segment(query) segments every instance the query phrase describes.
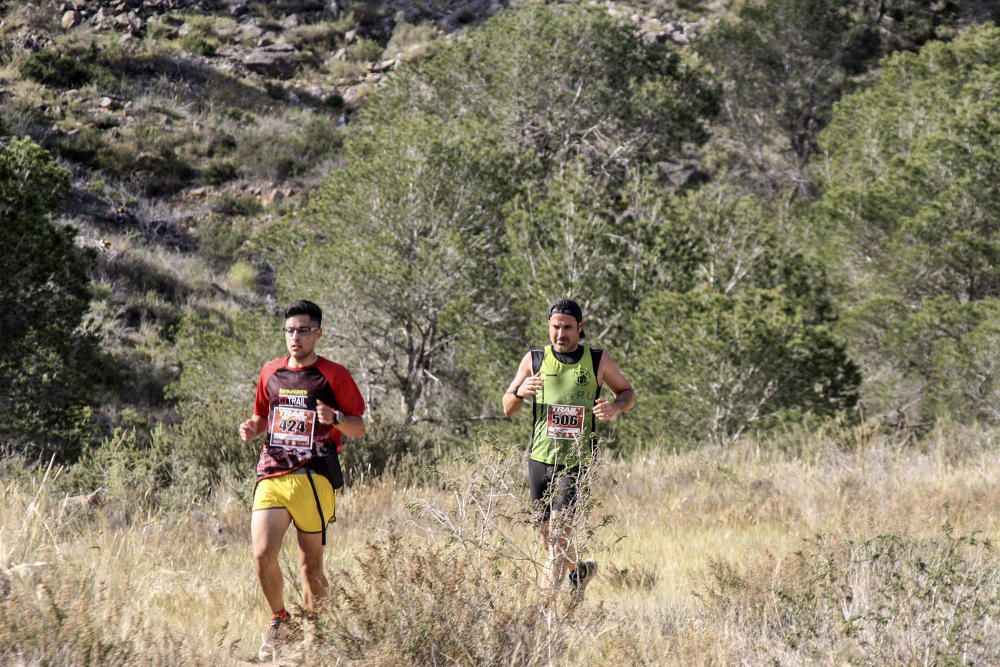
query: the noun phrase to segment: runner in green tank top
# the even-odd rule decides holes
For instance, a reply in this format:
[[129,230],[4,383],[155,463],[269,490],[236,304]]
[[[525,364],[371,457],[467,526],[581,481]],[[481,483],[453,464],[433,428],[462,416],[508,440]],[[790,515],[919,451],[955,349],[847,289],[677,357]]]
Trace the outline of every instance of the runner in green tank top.
[[[539,506],[541,538],[548,554],[547,573],[551,586],[556,589],[566,575],[571,589],[581,594],[598,569],[594,561],[578,561],[572,538],[572,528],[567,522],[553,525],[552,514],[571,509],[576,497],[581,466],[585,466],[595,443],[595,420],[610,421],[635,406],[635,392],[610,354],[581,344],[584,334],[582,308],[573,300],[560,300],[550,308],[548,322],[551,345],[540,351],[529,351],[522,359],[515,376],[503,397],[504,414],[512,417],[529,397],[532,401],[533,427],[528,469],[531,501]],[[601,389],[606,384],[615,398],[610,401],[600,398]],[[557,489],[549,490],[556,483]]]

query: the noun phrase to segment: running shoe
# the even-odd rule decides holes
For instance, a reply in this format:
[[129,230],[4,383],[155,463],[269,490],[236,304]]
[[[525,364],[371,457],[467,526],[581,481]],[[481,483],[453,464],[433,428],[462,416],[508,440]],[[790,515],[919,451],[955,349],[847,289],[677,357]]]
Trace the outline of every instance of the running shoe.
[[594,561],[580,561],[577,566],[576,570],[570,572],[567,576],[570,591],[577,595],[582,596],[589,582],[594,579],[598,569],[598,564]]
[[258,653],[259,662],[273,662],[279,649],[283,648],[286,643],[293,639],[296,633],[293,628],[294,624],[290,617],[272,619],[266,631],[263,636],[263,641]]

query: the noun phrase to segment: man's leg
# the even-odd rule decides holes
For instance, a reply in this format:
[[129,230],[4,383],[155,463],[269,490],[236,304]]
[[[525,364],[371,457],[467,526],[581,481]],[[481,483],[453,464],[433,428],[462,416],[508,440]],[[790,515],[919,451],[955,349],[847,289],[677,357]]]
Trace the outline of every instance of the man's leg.
[[278,560],[283,538],[292,520],[288,511],[283,508],[258,509],[252,513],[251,530],[252,545],[258,578],[265,598],[273,614],[284,609],[283,596],[283,581]]
[[548,544],[552,566],[552,580],[553,586],[559,586],[565,576],[576,568],[577,557],[574,543],[572,539],[572,528],[568,521],[570,517],[554,512],[548,522]]
[[329,584],[323,569],[323,561],[324,549],[321,533],[305,533],[297,530],[299,551],[300,571],[305,604],[308,609],[315,610],[317,604],[328,597],[329,589]]

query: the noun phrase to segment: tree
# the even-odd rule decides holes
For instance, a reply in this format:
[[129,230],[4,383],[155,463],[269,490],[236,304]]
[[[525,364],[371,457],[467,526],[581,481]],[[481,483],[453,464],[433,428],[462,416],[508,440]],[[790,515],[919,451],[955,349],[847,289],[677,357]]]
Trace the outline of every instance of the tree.
[[[819,137],[826,158],[818,165],[821,196],[810,214],[808,229],[815,246],[820,247],[842,286],[852,351],[870,379],[864,393],[869,415],[920,424],[931,416],[925,399],[943,390],[937,383],[955,374],[935,374],[936,342],[947,343],[954,350],[964,349],[959,342],[983,318],[976,302],[1000,299],[1000,147],[1000,98],[995,94],[1000,78],[1000,28],[983,27],[970,30],[951,43],[930,43],[918,54],[899,54],[886,61],[876,85],[842,99],[831,124]],[[936,320],[923,311],[935,313],[942,319]]]
[[687,444],[710,440],[723,443],[748,431],[807,414],[824,416],[852,411],[857,399],[858,371],[833,330],[838,318],[822,268],[796,251],[772,208],[753,196],[742,195],[725,184],[711,184],[664,207],[661,247],[683,250],[683,262],[671,261],[679,270],[644,298],[628,332],[633,345],[627,369],[644,398],[643,409],[634,416],[639,431],[648,436],[666,436],[672,443]]
[[[612,194],[601,202],[588,200],[625,183],[631,168],[704,138],[700,116],[712,109],[711,95],[664,45],[643,43],[630,27],[593,8],[560,4],[505,11],[417,68],[401,67],[362,112],[359,127],[346,143],[347,166],[331,175],[307,213],[312,238],[278,277],[283,295],[311,295],[338,314],[338,340],[350,349],[374,390],[375,404],[409,422],[446,420],[453,424],[488,414],[486,405],[494,405],[497,374],[512,369],[511,350],[524,349],[528,314],[511,295],[522,283],[511,247],[535,221],[539,237],[565,223],[557,201],[575,197],[582,206],[577,221],[598,224],[618,202]],[[543,216],[523,217],[532,201],[549,201]],[[580,229],[581,238],[605,237],[603,229]]]
[[713,144],[719,154],[712,159],[729,166],[733,176],[742,181],[752,180],[762,192],[807,193],[810,183],[807,165],[817,151],[816,136],[830,120],[834,103],[845,93],[851,91],[880,57],[899,49],[914,49],[956,23],[958,13],[951,3],[936,3],[931,0],[754,0],[742,5],[735,18],[721,23],[695,47],[716,74],[723,91],[723,111]]
[[50,215],[65,194],[69,181],[67,172],[56,164],[46,151],[27,139],[12,139],[0,151],[0,254],[5,286],[0,292],[0,382],[5,387],[0,397],[0,447],[5,454],[18,453],[35,460],[56,454],[65,461],[76,456],[88,433],[88,383],[94,374],[96,346],[95,338],[82,327],[90,298],[88,272],[90,258],[74,246],[74,230],[51,223]]
[[783,419],[798,418],[805,413],[827,415],[850,410],[856,402],[857,371],[827,325],[814,321],[780,290],[750,288],[730,296],[706,290],[695,290],[685,293],[662,292],[645,301],[633,324],[636,351],[630,367],[636,386],[642,388],[645,406],[639,422],[648,436],[664,436],[673,443],[726,442],[752,429],[760,429]]
[[582,157],[593,176],[623,179],[627,169],[671,157],[686,144],[698,144],[707,137],[703,121],[718,109],[714,92],[704,84],[702,73],[684,65],[676,52],[665,44],[644,42],[632,27],[609,16],[605,9],[571,4],[545,6],[525,6],[500,13],[464,39],[457,41],[419,69],[402,68],[365,113],[366,122],[384,126],[417,111],[438,116],[443,122],[464,118],[480,119],[495,130],[503,145],[523,156],[522,178],[532,177],[531,166],[543,178]]
[[460,386],[461,371],[455,367],[455,344],[460,330],[497,320],[499,273],[495,262],[501,251],[498,233],[500,207],[507,195],[510,160],[485,124],[472,120],[447,125],[434,117],[417,115],[389,126],[378,125],[363,129],[348,143],[346,167],[334,173],[314,198],[310,214],[323,222],[322,232],[279,277],[281,292],[289,298],[300,295],[330,306],[332,332],[355,360],[356,369],[375,391],[376,404],[407,422],[441,416],[421,407],[441,397],[449,386]]

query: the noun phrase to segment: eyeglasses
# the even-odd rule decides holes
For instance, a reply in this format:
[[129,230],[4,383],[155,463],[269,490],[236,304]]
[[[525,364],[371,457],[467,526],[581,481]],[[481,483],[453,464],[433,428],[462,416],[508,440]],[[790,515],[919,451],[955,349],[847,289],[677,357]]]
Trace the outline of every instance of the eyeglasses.
[[299,327],[286,327],[283,329],[284,333],[288,336],[292,336],[297,333],[303,336],[307,335],[319,329],[321,327],[304,326]]

